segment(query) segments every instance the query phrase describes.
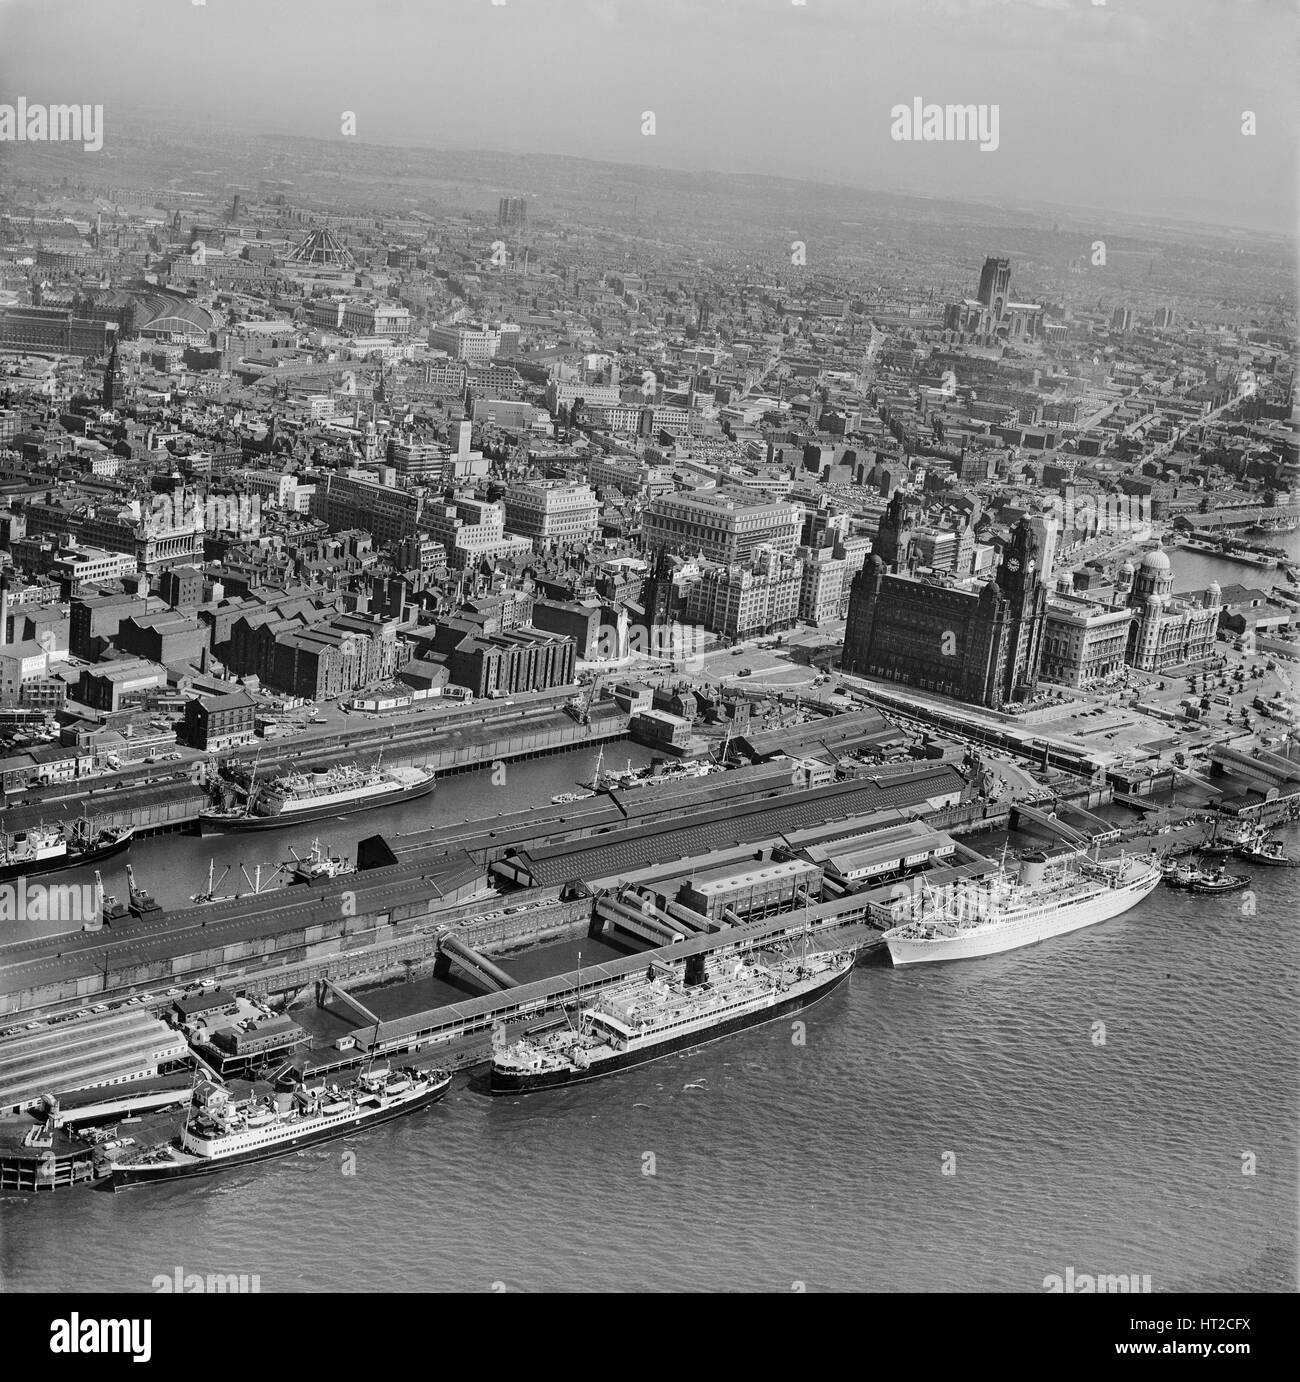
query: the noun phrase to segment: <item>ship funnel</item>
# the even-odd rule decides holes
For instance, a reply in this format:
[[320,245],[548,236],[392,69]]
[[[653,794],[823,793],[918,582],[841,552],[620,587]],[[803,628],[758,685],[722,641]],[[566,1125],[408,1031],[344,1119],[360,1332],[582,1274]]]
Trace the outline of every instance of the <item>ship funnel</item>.
[[1047,863],[1047,856],[1040,852],[1033,852],[1024,854],[1020,862],[1019,881],[1024,885],[1031,888],[1041,885]]

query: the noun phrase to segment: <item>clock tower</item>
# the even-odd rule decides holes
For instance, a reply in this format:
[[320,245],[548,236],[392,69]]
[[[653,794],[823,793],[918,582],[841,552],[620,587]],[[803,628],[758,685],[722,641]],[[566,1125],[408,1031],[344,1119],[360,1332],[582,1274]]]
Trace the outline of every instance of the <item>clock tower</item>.
[[1009,634],[1003,684],[1000,690],[1004,701],[1018,701],[1031,698],[1035,691],[1041,657],[1047,593],[1043,576],[1044,562],[1048,557],[1044,535],[1039,525],[1022,518],[1015,526],[995,579],[1008,602]]

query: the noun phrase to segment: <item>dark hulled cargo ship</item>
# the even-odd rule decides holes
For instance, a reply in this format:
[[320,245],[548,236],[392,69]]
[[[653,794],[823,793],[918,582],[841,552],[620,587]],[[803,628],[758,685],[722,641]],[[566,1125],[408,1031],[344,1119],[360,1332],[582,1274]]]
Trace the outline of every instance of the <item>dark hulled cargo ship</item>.
[[576,1030],[566,1029],[535,1039],[523,1038],[493,1057],[489,1086],[492,1094],[520,1094],[585,1082],[697,1047],[806,1008],[831,992],[847,979],[855,959],[852,951],[828,951],[793,960],[770,953],[717,961],[701,983],[687,984],[663,966],[651,965],[645,976],[604,991],[592,1006],[582,1009]]
[[42,874],[83,866],[91,866],[125,851],[129,847],[135,832],[135,827],[108,828],[96,831],[88,821],[78,820],[67,833],[62,827],[39,827],[12,834],[0,833],[0,882],[35,873]]

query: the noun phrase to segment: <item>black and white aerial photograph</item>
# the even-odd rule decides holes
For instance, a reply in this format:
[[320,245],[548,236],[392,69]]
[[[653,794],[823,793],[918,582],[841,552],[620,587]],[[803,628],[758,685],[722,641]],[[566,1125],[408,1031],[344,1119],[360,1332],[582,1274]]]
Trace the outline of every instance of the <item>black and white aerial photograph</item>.
[[337,1365],[388,1336],[309,1296],[625,1294],[876,1296],[932,1363],[978,1333],[1007,1341],[1040,1324],[1006,1295],[1144,1297],[1034,1308],[1072,1357],[1269,1355],[1273,1301],[1300,1288],[1300,443],[1297,350],[1300,17],[1292,0],[0,0],[0,1292],[36,1297],[5,1331],[42,1371],[72,1353],[181,1369],[208,1347],[327,1347]]

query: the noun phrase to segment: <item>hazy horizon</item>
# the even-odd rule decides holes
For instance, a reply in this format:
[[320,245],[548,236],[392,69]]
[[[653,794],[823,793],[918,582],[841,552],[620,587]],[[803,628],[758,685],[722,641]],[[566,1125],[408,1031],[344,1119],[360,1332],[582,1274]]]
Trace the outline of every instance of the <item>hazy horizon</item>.
[[[567,157],[689,173],[760,174],[942,200],[1035,204],[1296,233],[1297,178],[1296,22],[1289,0],[947,0],[510,0],[379,0],[363,8],[336,0],[204,0],[0,0],[0,99],[104,105],[106,150],[115,131],[140,121],[217,122],[264,135],[400,147]],[[891,138],[892,108],[922,102],[999,107],[998,146]],[[1255,114],[1256,134],[1241,133],[1245,110]],[[356,134],[341,133],[344,111],[354,113]],[[641,133],[646,111],[654,111],[654,135]]]

